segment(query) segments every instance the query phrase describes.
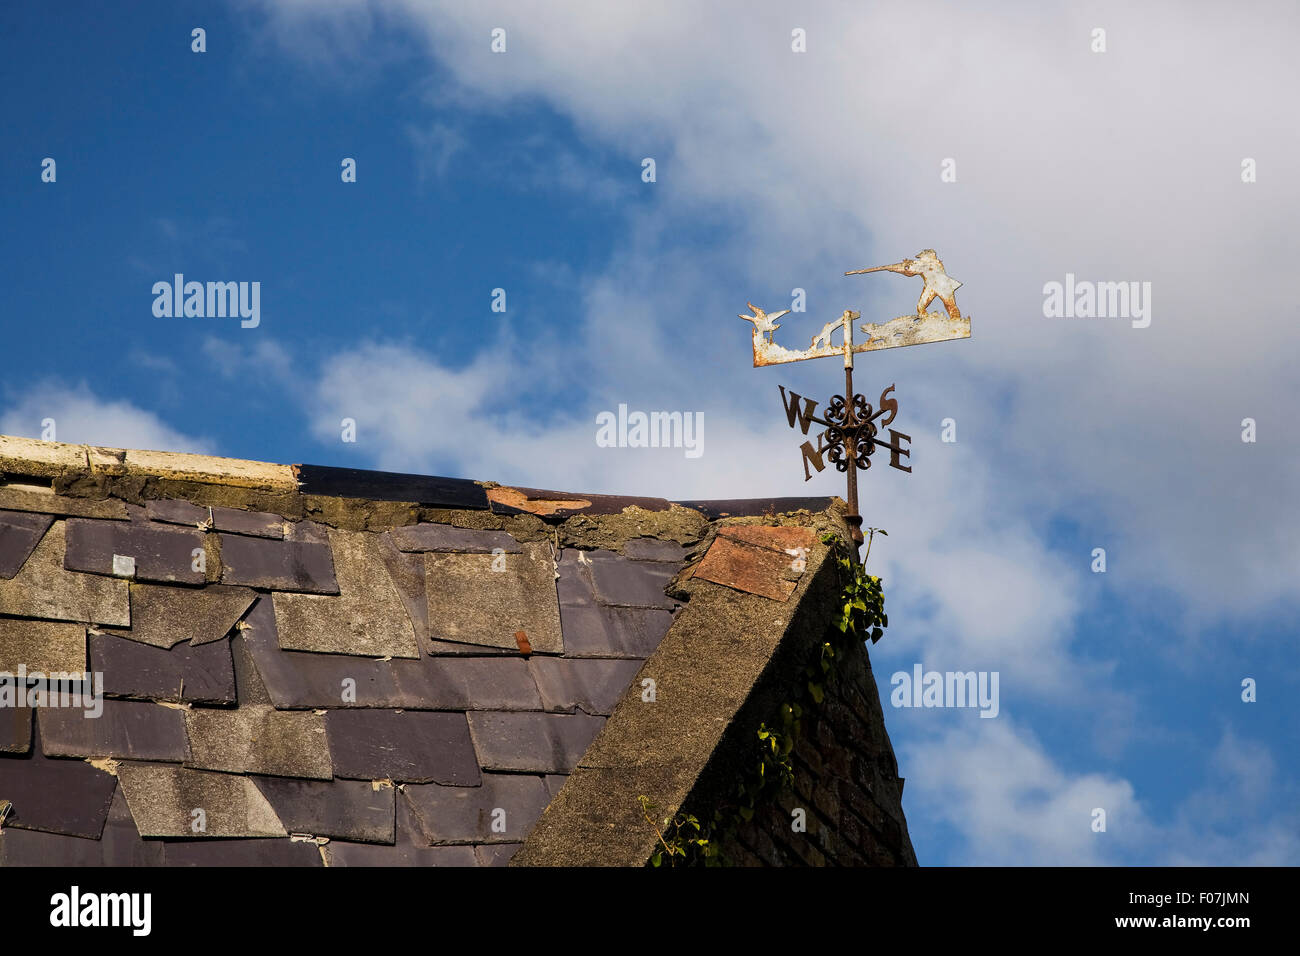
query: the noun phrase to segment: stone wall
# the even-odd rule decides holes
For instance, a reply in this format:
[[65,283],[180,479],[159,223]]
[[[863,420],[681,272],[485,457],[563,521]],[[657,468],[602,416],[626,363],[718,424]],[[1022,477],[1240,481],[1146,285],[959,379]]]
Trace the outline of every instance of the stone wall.
[[[917,866],[901,804],[903,782],[898,773],[866,647],[857,644],[841,661],[834,678],[827,684],[822,704],[803,714],[801,732],[792,753],[796,783],[793,792],[785,791],[777,800],[759,808],[752,819],[740,827],[734,839],[721,847],[728,865],[767,866]],[[794,830],[795,809],[804,809],[805,832]]]

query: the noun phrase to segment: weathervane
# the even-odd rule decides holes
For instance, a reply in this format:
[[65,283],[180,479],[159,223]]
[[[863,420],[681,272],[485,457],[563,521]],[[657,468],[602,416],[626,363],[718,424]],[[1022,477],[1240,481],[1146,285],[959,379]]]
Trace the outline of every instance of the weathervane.
[[[911,466],[900,463],[911,452],[901,444],[911,437],[889,427],[899,410],[892,384],[880,394],[878,410],[874,410],[863,395],[854,393],[852,374],[855,353],[970,337],[970,317],[963,317],[955,302],[955,290],[962,284],[948,275],[933,248],[897,263],[844,273],[848,276],[883,271],[923,277],[924,286],[914,315],[900,316],[882,324],[865,323],[858,327],[868,336],[865,342],[854,344],[853,323],[862,316],[848,309],[813,336],[809,349],[794,351],[774,343],[774,332],[781,327],[775,320],[790,313],[790,309],[769,314],[749,303],[752,314],[737,316],[753,324],[754,368],[832,356],[844,356],[845,392],[828,401],[824,419],[813,414],[818,403],[779,386],[789,425],[807,435],[811,423],[823,426],[823,430],[800,446],[806,481],[811,479],[810,463],[820,474],[828,459],[840,472],[847,472],[847,521],[856,548],[863,543],[858,502],[857,471],[868,469],[877,446],[890,449],[890,466],[910,474]],[[927,308],[937,297],[946,308],[947,315],[930,313]],[[832,344],[832,335],[840,330],[843,344]],[[887,442],[876,436],[886,427],[891,439]],[[876,421],[888,412],[888,419]]]

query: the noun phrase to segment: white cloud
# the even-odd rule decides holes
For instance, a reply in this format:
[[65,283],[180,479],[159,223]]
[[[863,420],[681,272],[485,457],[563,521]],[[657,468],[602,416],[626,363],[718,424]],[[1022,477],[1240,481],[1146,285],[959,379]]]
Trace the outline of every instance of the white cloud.
[[205,454],[214,451],[209,440],[188,435],[171,428],[154,413],[140,408],[125,400],[117,400],[96,395],[84,382],[72,387],[56,382],[44,382],[9,403],[0,415],[0,433],[41,439],[45,430],[44,419],[54,419],[55,439],[61,442],[119,448],[173,451]]
[[[1069,773],[1048,756],[1033,734],[1001,716],[993,720],[970,719],[936,738],[907,746],[900,752],[900,770],[907,778],[906,799],[921,812],[909,820],[932,819],[952,827],[963,839],[947,862],[954,864],[1005,865],[1093,865],[1119,862],[1122,853],[1147,841],[1149,825],[1130,782],[1102,773]],[[1093,810],[1099,808],[1106,812],[1106,833],[1093,832]]]

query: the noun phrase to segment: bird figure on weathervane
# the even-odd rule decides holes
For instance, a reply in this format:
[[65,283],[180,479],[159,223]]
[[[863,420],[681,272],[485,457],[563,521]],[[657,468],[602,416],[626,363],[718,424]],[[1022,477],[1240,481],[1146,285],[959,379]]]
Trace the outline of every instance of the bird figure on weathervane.
[[790,313],[790,310],[782,310],[770,316],[763,310],[756,307],[751,303],[747,303],[749,309],[756,314],[752,316],[738,315],[741,319],[751,322],[754,326],[756,334],[762,334],[767,341],[771,341],[772,333],[781,326],[774,320]]

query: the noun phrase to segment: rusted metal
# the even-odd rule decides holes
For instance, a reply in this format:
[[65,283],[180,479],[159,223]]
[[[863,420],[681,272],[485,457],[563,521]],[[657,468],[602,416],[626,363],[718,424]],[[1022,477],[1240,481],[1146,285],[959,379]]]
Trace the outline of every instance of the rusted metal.
[[[845,369],[845,391],[828,401],[824,418],[814,414],[818,403],[779,386],[789,425],[807,435],[813,422],[823,427],[800,446],[806,482],[812,478],[810,467],[821,473],[827,460],[847,476],[847,523],[856,548],[863,544],[856,472],[869,468],[876,447],[890,449],[890,466],[910,474],[912,467],[901,462],[911,454],[903,445],[910,436],[888,427],[897,415],[898,402],[889,396],[896,388],[892,384],[881,393],[877,411],[853,387],[854,355],[861,352],[970,337],[970,317],[963,317],[955,301],[955,290],[963,284],[949,276],[934,249],[924,249],[914,257],[896,263],[848,272],[846,276],[886,271],[908,276],[922,276],[924,283],[915,314],[897,317],[882,324],[865,323],[858,327],[869,336],[864,343],[854,344],[854,324],[861,314],[845,309],[839,318],[825,324],[804,350],[790,350],[774,342],[775,320],[790,313],[790,309],[770,314],[748,302],[752,315],[737,316],[753,325],[753,365],[759,367],[842,355]],[[938,297],[948,314],[930,313],[927,308]],[[878,437],[881,428],[888,428],[889,442]],[[832,339],[837,331],[842,335],[838,345]],[[887,413],[889,418],[876,422]]]

